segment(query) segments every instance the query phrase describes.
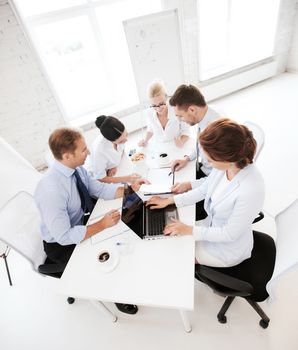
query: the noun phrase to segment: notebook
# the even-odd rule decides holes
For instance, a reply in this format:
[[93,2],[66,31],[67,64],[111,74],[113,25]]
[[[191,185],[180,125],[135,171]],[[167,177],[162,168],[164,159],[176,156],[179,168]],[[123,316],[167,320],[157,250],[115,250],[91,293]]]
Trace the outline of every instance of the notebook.
[[173,221],[171,219],[178,219],[178,212],[176,206],[172,205],[162,209],[151,209],[145,205],[145,203],[139,196],[130,186],[125,186],[124,193],[122,205],[122,212],[121,219],[136,235],[142,239],[149,240],[163,238],[174,237],[172,236],[165,236],[163,232],[165,225]]

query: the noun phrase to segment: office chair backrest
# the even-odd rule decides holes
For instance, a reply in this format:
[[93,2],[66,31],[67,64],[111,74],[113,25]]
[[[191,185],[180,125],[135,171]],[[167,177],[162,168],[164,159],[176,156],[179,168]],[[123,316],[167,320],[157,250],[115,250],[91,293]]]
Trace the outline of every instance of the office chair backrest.
[[38,271],[38,266],[45,261],[46,256],[43,250],[43,245],[40,233],[40,215],[33,198],[31,194],[21,191],[11,198],[0,210],[0,240],[2,241],[22,255],[31,262],[32,266],[35,271]]
[[24,191],[33,194],[36,187],[42,175],[24,158],[19,154],[5,141],[0,137],[0,158],[2,163],[0,175],[0,191],[1,195],[0,200],[0,209],[9,200],[19,192]]
[[253,122],[250,121],[246,121],[245,120],[244,125],[248,127],[248,129],[252,132],[255,139],[257,143],[257,147],[255,157],[254,156],[254,161],[256,161],[259,156],[262,149],[264,145],[265,137],[263,130],[256,124]]
[[283,277],[292,269],[298,269],[298,254],[297,250],[298,244],[297,223],[298,199],[285,210],[277,215],[275,220],[276,220],[277,233],[276,242],[277,253],[276,256],[276,263],[273,275],[267,286],[267,289],[270,295],[271,302],[274,300],[277,288]]

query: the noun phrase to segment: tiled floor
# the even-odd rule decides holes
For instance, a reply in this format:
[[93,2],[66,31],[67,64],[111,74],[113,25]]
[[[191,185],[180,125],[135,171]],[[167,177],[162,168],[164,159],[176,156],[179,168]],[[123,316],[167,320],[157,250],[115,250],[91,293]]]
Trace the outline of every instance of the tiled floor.
[[[297,321],[298,299],[298,272],[294,269],[287,274],[280,283],[276,300],[268,305],[266,301],[261,305],[271,318],[270,326],[265,330],[258,325],[259,318],[252,308],[243,300],[236,300],[227,313],[228,323],[224,325],[218,323],[216,315],[223,302],[222,298],[212,293],[210,289],[198,282],[195,283],[195,310],[189,314],[193,328],[192,332],[188,334],[184,332],[178,312],[174,311],[140,306],[138,315],[130,316],[119,313],[111,303],[107,305],[119,315],[118,323],[112,323],[87,301],[78,300],[72,305],[68,305],[64,297],[57,292],[58,280],[38,275],[31,270],[29,264],[15,252],[11,252],[8,259],[14,286],[10,287],[7,280],[4,262],[0,260],[0,347],[5,350],[30,349],[56,350],[65,349],[125,349],[129,350],[166,349],[176,350],[185,349],[201,349],[208,350],[215,349],[296,350],[298,346]],[[288,184],[294,182],[293,178],[297,171],[297,143],[296,132],[298,125],[297,113],[298,109],[298,75],[285,74],[219,100],[215,104],[225,110],[228,115],[237,120],[249,119],[257,122],[264,128],[266,135],[266,146],[258,163],[271,190],[275,185],[278,195],[270,193],[266,196],[275,201],[277,196],[290,194],[285,200],[291,200],[292,191]],[[273,170],[285,159],[281,180],[281,173]]]

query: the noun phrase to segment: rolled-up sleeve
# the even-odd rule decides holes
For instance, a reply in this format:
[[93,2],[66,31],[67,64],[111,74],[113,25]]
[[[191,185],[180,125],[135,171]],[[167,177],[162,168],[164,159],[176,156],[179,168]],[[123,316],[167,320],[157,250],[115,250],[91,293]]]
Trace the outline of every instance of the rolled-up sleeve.
[[180,122],[180,136],[182,135],[189,136],[190,134],[189,128],[190,128],[188,124],[182,121],[178,121]]
[[89,184],[88,188],[90,195],[96,198],[101,198],[107,200],[113,199],[115,198],[117,189],[123,185],[119,184],[111,184],[103,183],[99,181],[89,178]]
[[97,180],[92,178],[88,173],[85,168],[81,167],[80,168],[80,173],[83,180],[87,188],[90,195],[91,196],[95,198],[101,198],[107,200],[114,199],[116,194],[117,188],[121,187],[123,185],[119,184],[109,184],[103,183]]
[[[84,238],[86,234],[86,227],[82,225],[78,225],[71,227],[69,215],[67,208],[67,203],[68,199],[64,191],[53,191],[49,188],[36,193],[35,198],[36,202],[41,214],[42,220],[42,229],[43,231],[43,226],[48,235],[61,245],[65,245],[76,244],[80,243]],[[40,194],[42,194],[42,198],[40,198]],[[45,239],[48,237],[44,237]]]
[[197,155],[197,154],[196,150],[194,150],[190,153],[186,155],[189,157],[190,161],[192,161],[196,159]]

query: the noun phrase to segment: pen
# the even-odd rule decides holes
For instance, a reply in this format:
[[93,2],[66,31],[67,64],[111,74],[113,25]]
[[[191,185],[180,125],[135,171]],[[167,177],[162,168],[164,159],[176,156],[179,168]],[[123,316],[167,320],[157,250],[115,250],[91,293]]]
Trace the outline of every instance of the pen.
[[[91,214],[89,221],[88,219],[88,224],[92,224],[92,222],[96,221],[101,218],[105,216],[109,211],[108,212],[102,213],[98,215],[92,217],[92,216]],[[121,207],[118,207],[110,210],[118,210],[122,209],[122,205]]]
[[172,175],[172,173],[173,175],[176,170],[176,168],[178,165],[177,163],[174,167],[174,169],[169,172],[168,176]]

